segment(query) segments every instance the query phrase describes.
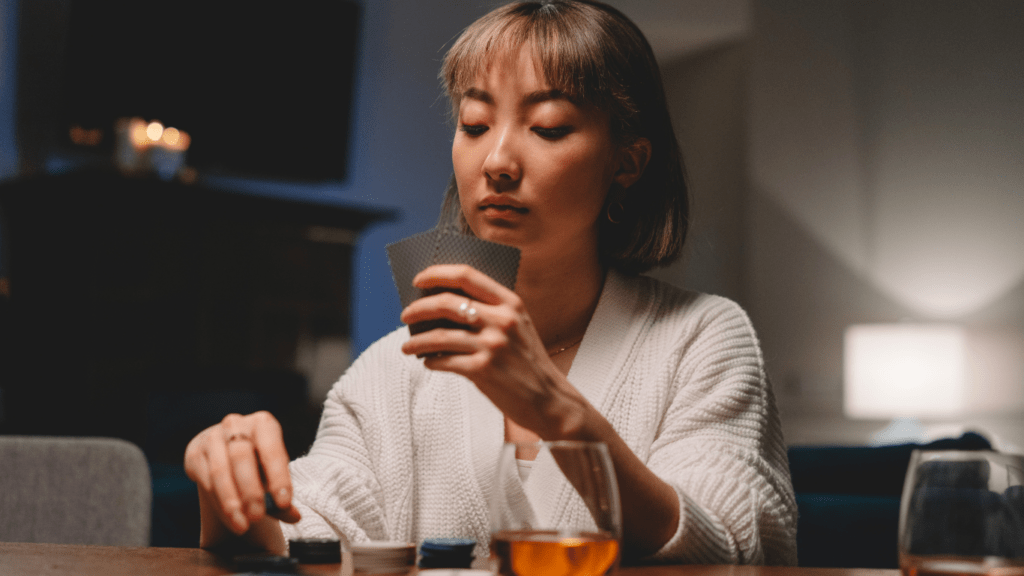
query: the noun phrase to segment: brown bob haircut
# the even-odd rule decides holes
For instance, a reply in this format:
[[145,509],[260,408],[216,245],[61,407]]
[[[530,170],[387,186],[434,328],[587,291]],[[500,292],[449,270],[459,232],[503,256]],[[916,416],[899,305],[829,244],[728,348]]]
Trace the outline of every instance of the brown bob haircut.
[[[643,176],[626,191],[613,186],[605,202],[606,215],[610,204],[620,202],[622,209],[614,208],[616,222],[602,217],[599,232],[599,248],[602,264],[631,275],[673,262],[681,252],[689,223],[689,199],[680,150],[671,124],[659,68],[649,44],[635,24],[617,10],[602,3],[585,0],[548,0],[536,2],[517,2],[493,10],[466,29],[446,54],[440,76],[456,115],[464,92],[482,71],[496,59],[514,57],[523,45],[532,45],[539,66],[549,84],[577,105],[590,104],[610,114],[612,136],[619,145],[628,147],[642,137],[650,141],[652,151]],[[461,210],[456,182],[453,175],[442,208],[440,226],[456,226],[471,234]]]

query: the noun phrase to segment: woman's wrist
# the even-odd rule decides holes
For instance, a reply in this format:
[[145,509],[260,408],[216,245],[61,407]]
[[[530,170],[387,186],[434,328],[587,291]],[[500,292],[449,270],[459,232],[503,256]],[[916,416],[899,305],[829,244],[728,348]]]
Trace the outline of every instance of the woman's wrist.
[[549,424],[548,429],[540,436],[546,440],[564,440],[599,441],[604,439],[601,432],[608,424],[604,417],[574,388],[567,393],[560,394],[557,399],[553,400],[544,412],[544,421]]

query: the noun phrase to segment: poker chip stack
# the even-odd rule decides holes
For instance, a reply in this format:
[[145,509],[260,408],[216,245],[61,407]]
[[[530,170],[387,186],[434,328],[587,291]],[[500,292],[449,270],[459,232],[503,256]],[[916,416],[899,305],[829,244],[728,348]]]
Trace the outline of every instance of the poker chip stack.
[[415,564],[416,556],[416,547],[413,543],[381,541],[373,541],[352,545],[353,559],[353,567],[356,572],[385,574],[390,574],[407,572]]
[[338,563],[342,561],[340,541],[336,539],[295,539],[289,541],[289,555],[304,564]]
[[421,543],[419,568],[469,568],[473,560],[473,551],[476,544],[475,540],[454,538],[434,538],[425,540]]

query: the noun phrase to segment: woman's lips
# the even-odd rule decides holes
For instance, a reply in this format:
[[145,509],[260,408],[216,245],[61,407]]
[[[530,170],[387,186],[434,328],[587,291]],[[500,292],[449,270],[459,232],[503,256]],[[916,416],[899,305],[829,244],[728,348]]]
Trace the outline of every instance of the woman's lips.
[[499,213],[507,213],[512,212],[520,214],[526,214],[529,210],[524,207],[505,204],[485,204],[480,207],[481,210],[486,212],[491,211],[495,211]]

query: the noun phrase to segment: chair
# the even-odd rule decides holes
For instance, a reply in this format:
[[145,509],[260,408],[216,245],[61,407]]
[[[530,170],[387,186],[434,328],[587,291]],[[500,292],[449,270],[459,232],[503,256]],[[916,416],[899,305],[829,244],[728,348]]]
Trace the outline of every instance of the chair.
[[147,461],[140,448],[127,441],[108,438],[15,436],[0,436],[0,541],[19,542],[140,546],[149,546],[152,491]]

